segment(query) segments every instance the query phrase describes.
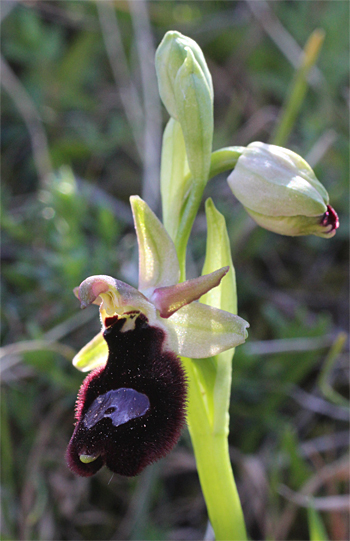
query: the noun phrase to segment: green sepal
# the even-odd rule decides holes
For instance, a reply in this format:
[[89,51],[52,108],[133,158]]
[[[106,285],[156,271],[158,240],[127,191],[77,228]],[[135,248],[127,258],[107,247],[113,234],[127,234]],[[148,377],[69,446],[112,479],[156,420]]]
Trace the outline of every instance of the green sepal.
[[161,189],[162,203],[163,221],[165,228],[173,241],[175,241],[177,232],[179,226],[182,207],[188,193],[192,180],[187,161],[185,143],[180,123],[173,118],[170,118],[163,135],[163,140],[161,162]]
[[177,112],[177,104],[174,90],[175,80],[179,70],[186,58],[189,48],[194,56],[200,68],[212,98],[213,98],[213,88],[212,79],[202,51],[198,44],[190,38],[176,31],[168,31],[163,38],[157,49],[155,59],[155,64],[158,82],[160,96],[169,113],[173,118],[178,119]]
[[175,247],[164,226],[143,200],[137,196],[132,196],[130,199],[138,242],[139,252],[139,289],[145,296],[150,296],[156,287],[170,286],[178,282],[180,273],[178,260]]
[[82,372],[86,372],[91,370],[105,365],[107,361],[108,355],[108,349],[107,344],[102,335],[102,330],[76,354],[72,362],[75,367]]

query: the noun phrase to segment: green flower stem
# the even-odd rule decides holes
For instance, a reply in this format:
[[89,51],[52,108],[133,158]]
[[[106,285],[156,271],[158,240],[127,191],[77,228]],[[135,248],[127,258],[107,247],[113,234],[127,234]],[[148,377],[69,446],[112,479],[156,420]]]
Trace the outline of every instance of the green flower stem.
[[188,376],[189,382],[188,424],[194,450],[200,482],[207,506],[209,518],[215,533],[216,541],[243,541],[247,539],[243,515],[231,467],[228,445],[227,432],[225,428],[219,431],[215,430],[210,422],[203,392],[203,388],[201,388],[194,364],[190,359],[182,358]]
[[187,244],[192,227],[200,205],[205,185],[205,182],[195,182],[193,185],[188,198],[185,203],[175,241],[175,245],[179,261],[181,275],[180,276],[180,281],[184,281],[186,278],[186,252]]
[[[200,370],[191,359],[182,358],[188,376],[189,390],[187,419],[196,460],[199,477],[209,516],[217,541],[231,540],[242,541],[247,539],[243,514],[230,462],[228,443],[228,412],[231,378],[231,364],[232,352],[220,353],[220,360],[216,360],[216,372],[214,389],[205,384],[201,386],[201,377]],[[185,264],[187,243],[203,194],[206,182],[192,182],[192,189],[184,206],[175,242],[181,269],[181,280],[185,280],[186,276]],[[220,173],[234,168],[245,147],[228,147],[212,153],[209,179]]]
[[245,147],[239,146],[234,146],[230,147],[225,147],[213,152],[211,156],[211,161],[209,175],[209,179],[210,179],[219,174],[224,172],[233,170],[236,164],[238,159],[245,149]]
[[[203,192],[207,182],[206,179],[197,181],[192,183],[192,189],[188,198],[185,203],[175,241],[175,245],[177,250],[180,265],[181,275],[181,280],[185,280],[185,263],[187,242],[202,199]],[[242,153],[245,147],[236,146],[238,147],[228,147],[217,150],[211,154],[211,162],[208,180],[220,173],[234,169],[238,159]],[[188,184],[191,176],[190,173],[184,178],[184,185]]]

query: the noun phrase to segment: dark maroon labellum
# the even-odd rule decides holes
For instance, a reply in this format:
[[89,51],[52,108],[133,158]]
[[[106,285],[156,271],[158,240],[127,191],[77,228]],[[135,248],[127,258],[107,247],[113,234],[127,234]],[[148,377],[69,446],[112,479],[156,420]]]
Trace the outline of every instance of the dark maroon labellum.
[[331,225],[331,227],[330,231],[336,230],[339,226],[339,219],[337,214],[335,210],[329,205],[327,205],[327,210],[323,216],[322,219],[321,223],[323,226],[327,226]]
[[68,465],[73,472],[82,476],[91,476],[105,464],[112,472],[127,476],[137,475],[146,466],[166,455],[178,441],[185,419],[186,389],[186,379],[179,359],[174,353],[164,350],[165,335],[162,329],[148,324],[147,318],[142,314],[134,314],[134,329],[122,331],[126,318],[110,318],[109,325],[104,332],[104,337],[108,344],[109,354],[106,366],[95,370],[86,377],[79,392],[76,408],[76,426],[67,450],[66,456]]

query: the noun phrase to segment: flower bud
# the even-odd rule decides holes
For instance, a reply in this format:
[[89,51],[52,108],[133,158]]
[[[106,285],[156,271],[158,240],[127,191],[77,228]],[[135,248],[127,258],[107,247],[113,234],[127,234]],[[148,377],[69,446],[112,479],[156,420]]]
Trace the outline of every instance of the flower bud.
[[206,182],[209,172],[212,146],[213,128],[213,90],[211,76],[200,48],[193,40],[177,32],[168,32],[164,37],[156,52],[156,67],[160,96],[170,115],[180,123],[184,138],[189,168],[194,179]]
[[249,145],[238,159],[236,167],[228,178],[229,185],[233,193],[242,204],[253,219],[261,226],[276,233],[293,236],[313,234],[317,236],[328,238],[333,237],[339,225],[338,215],[329,204],[328,193],[316,177],[313,171],[306,161],[294,152],[278,146],[254,142]]
[[176,31],[168,31],[165,35],[156,52],[155,62],[159,88],[159,92],[162,100],[170,115],[174,118],[178,120],[177,113],[176,99],[174,94],[175,80],[179,70],[187,57],[187,49],[191,50],[197,63],[208,88],[211,99],[213,99],[213,92],[212,79],[202,51],[196,42],[190,38]]

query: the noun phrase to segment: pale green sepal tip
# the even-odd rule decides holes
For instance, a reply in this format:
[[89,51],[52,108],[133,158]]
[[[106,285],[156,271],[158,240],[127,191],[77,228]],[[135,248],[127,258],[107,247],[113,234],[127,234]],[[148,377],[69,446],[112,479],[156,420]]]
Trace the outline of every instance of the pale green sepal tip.
[[206,255],[204,264],[202,274],[207,274],[220,267],[229,266],[229,271],[223,279],[218,287],[208,292],[201,298],[201,302],[221,309],[234,314],[237,314],[237,300],[235,271],[232,260],[231,255],[230,241],[228,235],[224,216],[217,210],[211,198],[206,200],[205,207],[207,223],[207,232]]
[[179,265],[175,247],[170,237],[161,222],[142,199],[137,196],[131,196],[130,199],[138,242],[139,250],[139,290],[147,296],[151,295],[155,287],[169,286],[178,282],[180,274]]
[[108,349],[107,344],[102,335],[102,332],[100,332],[78,352],[75,356],[72,361],[73,365],[80,371],[85,372],[92,370],[105,365],[108,357]]
[[79,456],[80,461],[86,464],[90,463],[96,460],[99,456],[99,455],[96,456],[83,454]]
[[191,50],[200,66],[202,72],[213,98],[213,90],[212,79],[202,51],[196,42],[190,38],[176,31],[169,31],[164,36],[156,51],[155,63],[160,96],[169,113],[172,117],[177,119],[177,107],[174,92],[174,82],[178,71],[182,65],[187,55],[187,49]]
[[330,226],[326,227],[321,224],[321,217],[293,216],[266,216],[262,214],[254,212],[249,209],[245,209],[258,225],[270,231],[281,235],[294,236],[298,236],[313,235],[324,238],[332,238],[336,233],[336,229],[332,229]]

